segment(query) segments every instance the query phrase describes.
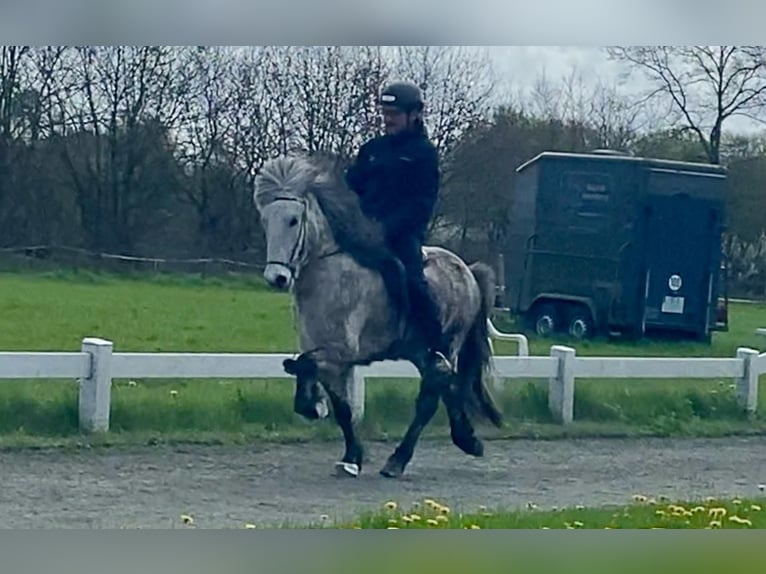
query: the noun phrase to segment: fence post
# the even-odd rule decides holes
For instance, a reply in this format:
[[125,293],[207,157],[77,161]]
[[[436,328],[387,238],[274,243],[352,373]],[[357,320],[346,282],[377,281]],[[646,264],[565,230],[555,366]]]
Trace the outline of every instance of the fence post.
[[743,376],[737,379],[736,386],[736,391],[738,404],[749,414],[753,414],[757,411],[759,380],[759,373],[756,367],[756,361],[759,355],[759,351],[748,348],[742,347],[737,349],[737,358],[744,360],[744,369]]
[[80,380],[79,393],[79,423],[80,429],[89,432],[104,432],[109,430],[110,401],[111,397],[111,363],[113,347],[112,342],[103,339],[90,337],[82,339],[81,350],[89,354],[91,359],[89,372],[88,376]]
[[550,356],[558,359],[557,376],[549,378],[548,397],[548,403],[549,409],[555,421],[561,424],[570,424],[573,420],[574,392],[574,371],[575,349],[566,346],[554,345],[550,351]]
[[357,422],[362,420],[364,416],[365,406],[365,379],[360,369],[355,366],[351,371],[348,377],[347,384],[347,395],[352,414],[352,421]]

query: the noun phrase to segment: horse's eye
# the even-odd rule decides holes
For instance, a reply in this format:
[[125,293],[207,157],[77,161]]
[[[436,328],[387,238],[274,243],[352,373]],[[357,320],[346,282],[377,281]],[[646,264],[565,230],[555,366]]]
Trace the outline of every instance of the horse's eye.
[[294,217],[289,221],[289,226],[292,227],[296,226],[298,223],[298,219]]

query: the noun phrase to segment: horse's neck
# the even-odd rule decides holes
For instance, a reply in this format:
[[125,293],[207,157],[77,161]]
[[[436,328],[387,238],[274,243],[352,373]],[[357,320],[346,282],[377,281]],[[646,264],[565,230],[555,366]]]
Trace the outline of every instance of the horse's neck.
[[339,247],[333,236],[332,231],[326,219],[316,202],[312,197],[309,215],[307,222],[308,229],[307,230],[308,235],[307,240],[309,245],[306,264],[310,265],[314,262],[340,251]]

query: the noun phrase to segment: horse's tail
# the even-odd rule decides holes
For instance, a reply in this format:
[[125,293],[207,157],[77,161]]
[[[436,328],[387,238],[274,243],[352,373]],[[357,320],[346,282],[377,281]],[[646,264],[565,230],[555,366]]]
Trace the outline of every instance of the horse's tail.
[[488,324],[494,304],[495,292],[495,273],[489,265],[478,262],[469,266],[479,286],[481,293],[481,307],[458,355],[458,376],[463,382],[464,395],[471,410],[488,420],[497,427],[502,426],[503,416],[490,391],[488,382],[491,367],[492,351],[489,339],[489,328]]

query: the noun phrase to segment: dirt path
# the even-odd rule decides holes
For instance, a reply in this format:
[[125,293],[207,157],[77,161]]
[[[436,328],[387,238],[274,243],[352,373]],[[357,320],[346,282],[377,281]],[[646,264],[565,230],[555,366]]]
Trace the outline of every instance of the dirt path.
[[182,513],[192,514],[199,528],[241,527],[247,521],[266,527],[286,520],[303,524],[319,520],[322,514],[344,518],[359,510],[375,508],[391,498],[403,504],[428,496],[446,501],[454,508],[476,509],[480,504],[522,506],[531,500],[541,506],[623,503],[635,492],[676,497],[758,494],[758,483],[766,483],[766,452],[762,438],[732,438],[709,440],[626,440],[488,441],[484,459],[469,459],[449,443],[423,441],[404,479],[395,482],[377,473],[394,445],[368,444],[369,461],[360,479],[336,479],[332,474],[339,444],[255,445],[244,447],[155,447],[68,452],[55,450],[0,453],[0,528],[47,528],[184,527],[179,518]]

